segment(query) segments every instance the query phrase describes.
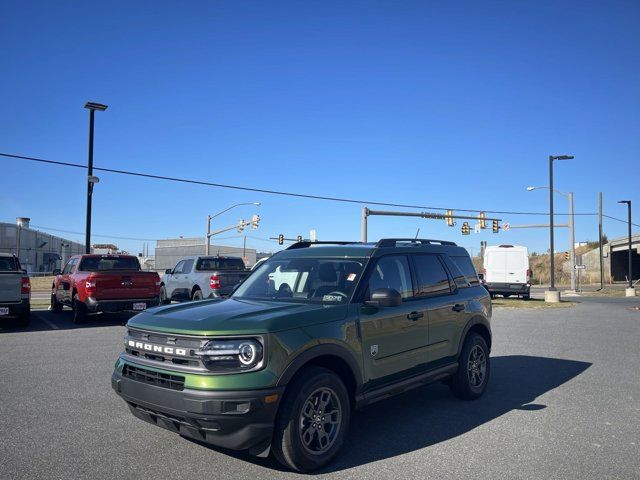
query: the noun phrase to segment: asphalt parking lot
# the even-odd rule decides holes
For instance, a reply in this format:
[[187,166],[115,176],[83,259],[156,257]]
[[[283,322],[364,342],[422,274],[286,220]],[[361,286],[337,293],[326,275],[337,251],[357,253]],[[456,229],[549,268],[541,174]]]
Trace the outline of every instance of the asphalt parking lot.
[[[510,478],[554,478],[573,479],[638,478],[640,470],[640,314],[640,298],[581,298],[575,307],[558,309],[497,309],[493,316],[492,380],[484,398],[474,402],[457,401],[441,383],[371,406],[355,415],[345,449],[334,464],[315,475],[328,478]],[[81,328],[72,324],[69,311],[59,316],[43,310],[35,313],[30,329],[0,328],[0,371],[3,384],[0,393],[0,478],[193,478],[222,479],[238,478],[267,479],[299,476],[283,470],[276,462],[212,449],[135,419],[110,387],[111,370],[121,347],[127,316],[97,317]]]

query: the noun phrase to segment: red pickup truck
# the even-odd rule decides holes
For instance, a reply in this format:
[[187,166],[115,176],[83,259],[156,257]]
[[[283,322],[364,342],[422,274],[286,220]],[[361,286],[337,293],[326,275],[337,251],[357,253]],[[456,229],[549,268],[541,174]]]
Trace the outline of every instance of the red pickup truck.
[[58,270],[54,271],[55,278],[52,286],[51,303],[51,311],[60,313],[65,305],[71,307],[74,313],[73,318],[74,323],[81,323],[86,320],[87,313],[100,312],[139,311],[159,304],[160,279],[158,273],[141,271],[139,262],[135,256],[125,255],[101,255],[92,254],[71,257],[62,271]]

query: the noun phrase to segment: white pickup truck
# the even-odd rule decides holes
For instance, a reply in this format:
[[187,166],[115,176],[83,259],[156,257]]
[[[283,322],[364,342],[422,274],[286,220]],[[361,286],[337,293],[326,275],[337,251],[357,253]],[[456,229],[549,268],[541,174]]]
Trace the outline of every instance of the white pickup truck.
[[30,280],[26,272],[22,269],[18,260],[15,255],[4,253],[0,253],[0,321],[6,318],[12,317],[17,318],[18,325],[23,327],[28,325],[30,320],[30,293],[31,289]]
[[236,285],[243,281],[251,272],[247,270],[242,258],[234,257],[210,256],[192,256],[181,258],[173,269],[167,269],[161,280],[160,295],[160,303],[168,303],[173,300],[179,301],[198,300],[228,296]]

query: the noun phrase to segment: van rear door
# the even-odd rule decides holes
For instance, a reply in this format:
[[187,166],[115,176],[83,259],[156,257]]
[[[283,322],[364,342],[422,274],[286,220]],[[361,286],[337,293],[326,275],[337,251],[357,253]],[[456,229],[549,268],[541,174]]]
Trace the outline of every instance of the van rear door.
[[485,263],[484,267],[486,271],[486,275],[485,279],[487,283],[509,283],[509,276],[507,273],[507,258],[505,250],[499,249],[501,250],[491,250],[486,253]]
[[513,283],[522,284],[527,283],[527,272],[529,268],[527,254],[526,250],[520,249],[509,249],[505,251],[507,283]]

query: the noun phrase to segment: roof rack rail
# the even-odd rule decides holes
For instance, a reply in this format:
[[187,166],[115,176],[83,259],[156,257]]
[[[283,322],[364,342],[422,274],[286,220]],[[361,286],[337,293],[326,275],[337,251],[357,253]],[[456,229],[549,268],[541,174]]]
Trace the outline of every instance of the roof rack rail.
[[285,249],[288,250],[304,248],[308,248],[314,245],[341,245],[358,244],[362,242],[348,241],[318,241],[302,240],[304,241],[294,243]]
[[457,246],[455,242],[440,240],[427,239],[409,238],[385,238],[379,240],[376,245],[376,247],[396,247],[398,243],[407,243],[425,245],[432,245],[434,244],[438,245]]

